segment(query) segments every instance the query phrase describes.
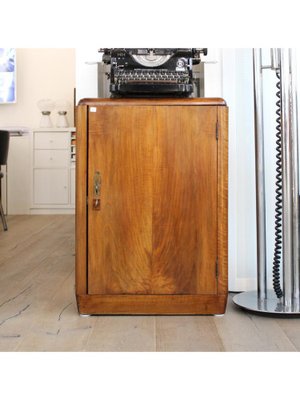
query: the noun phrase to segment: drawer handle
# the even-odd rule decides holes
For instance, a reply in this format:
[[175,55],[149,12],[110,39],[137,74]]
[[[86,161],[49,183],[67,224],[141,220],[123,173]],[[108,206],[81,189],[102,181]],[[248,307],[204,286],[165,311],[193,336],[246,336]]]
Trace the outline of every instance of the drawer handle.
[[93,209],[96,210],[100,210],[101,206],[101,198],[100,200],[101,194],[101,176],[99,171],[96,171],[94,177],[94,188],[93,205]]

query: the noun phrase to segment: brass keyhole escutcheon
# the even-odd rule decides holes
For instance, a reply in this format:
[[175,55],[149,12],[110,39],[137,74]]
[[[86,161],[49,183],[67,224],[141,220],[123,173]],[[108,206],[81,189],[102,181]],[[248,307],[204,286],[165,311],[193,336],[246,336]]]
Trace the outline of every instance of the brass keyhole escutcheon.
[[99,171],[96,171],[94,177],[94,185],[93,204],[93,209],[96,210],[100,210],[101,208],[101,175]]

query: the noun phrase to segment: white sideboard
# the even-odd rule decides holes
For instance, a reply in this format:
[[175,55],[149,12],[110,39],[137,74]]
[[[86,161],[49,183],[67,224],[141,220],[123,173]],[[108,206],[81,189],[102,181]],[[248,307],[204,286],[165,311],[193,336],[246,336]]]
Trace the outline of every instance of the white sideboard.
[[31,161],[32,165],[31,172],[31,201],[30,214],[73,214],[75,211],[75,181],[76,135],[75,128],[39,128],[33,130],[31,147]]

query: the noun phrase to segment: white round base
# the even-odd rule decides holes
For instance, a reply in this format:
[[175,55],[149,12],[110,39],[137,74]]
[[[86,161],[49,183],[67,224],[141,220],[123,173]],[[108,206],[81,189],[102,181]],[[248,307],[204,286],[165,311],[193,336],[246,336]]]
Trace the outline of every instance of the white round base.
[[300,304],[299,299],[295,299],[291,305],[284,305],[282,298],[278,299],[275,294],[272,290],[267,290],[267,298],[259,301],[257,291],[244,292],[237,295],[233,297],[233,302],[238,306],[246,310],[260,313],[265,314],[288,315],[300,316]]

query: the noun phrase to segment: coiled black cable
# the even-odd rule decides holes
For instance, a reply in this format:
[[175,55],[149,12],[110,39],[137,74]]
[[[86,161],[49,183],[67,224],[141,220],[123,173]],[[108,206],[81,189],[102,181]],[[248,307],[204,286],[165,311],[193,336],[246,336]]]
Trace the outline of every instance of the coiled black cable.
[[276,188],[275,193],[276,193],[275,212],[275,243],[274,247],[273,268],[273,288],[276,294],[277,298],[281,298],[283,294],[280,283],[280,269],[282,250],[282,211],[283,207],[282,190],[282,142],[281,119],[281,79],[280,72],[277,70],[276,75],[278,81],[275,87],[279,90],[275,93],[278,99],[276,103],[276,116],[277,114],[276,123],[276,175],[275,184]]

